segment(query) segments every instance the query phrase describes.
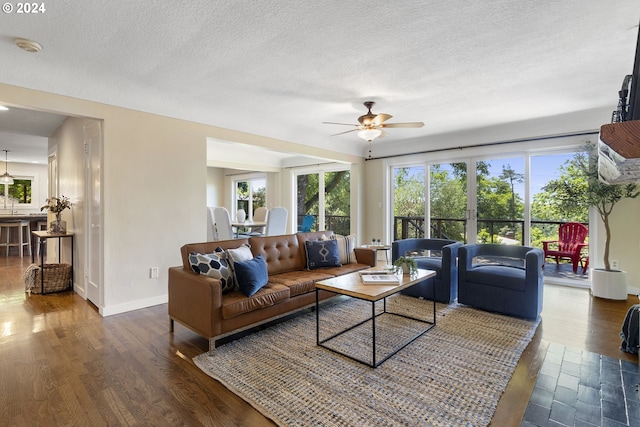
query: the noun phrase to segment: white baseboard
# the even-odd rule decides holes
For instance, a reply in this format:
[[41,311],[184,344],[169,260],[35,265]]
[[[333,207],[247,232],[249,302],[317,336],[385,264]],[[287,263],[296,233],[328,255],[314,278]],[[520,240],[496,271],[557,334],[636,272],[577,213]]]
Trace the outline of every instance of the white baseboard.
[[99,307],[99,312],[101,316],[105,317],[118,314],[158,305],[164,304],[168,302],[168,294],[164,294],[159,296],[140,300],[133,301],[121,304],[107,306],[103,307]]

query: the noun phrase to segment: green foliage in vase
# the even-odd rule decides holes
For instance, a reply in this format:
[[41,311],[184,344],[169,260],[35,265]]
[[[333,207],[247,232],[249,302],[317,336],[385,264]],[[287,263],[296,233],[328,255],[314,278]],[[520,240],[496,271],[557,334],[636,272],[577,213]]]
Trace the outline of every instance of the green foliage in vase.
[[407,265],[409,269],[411,276],[417,272],[417,263],[414,258],[401,256],[393,262],[393,269],[394,273],[403,272],[403,265]]
[[51,197],[46,199],[46,204],[41,207],[41,211],[47,210],[52,213],[58,214],[62,212],[62,211],[66,209],[70,209],[72,205],[68,197],[64,196],[59,197],[61,198],[55,197]]

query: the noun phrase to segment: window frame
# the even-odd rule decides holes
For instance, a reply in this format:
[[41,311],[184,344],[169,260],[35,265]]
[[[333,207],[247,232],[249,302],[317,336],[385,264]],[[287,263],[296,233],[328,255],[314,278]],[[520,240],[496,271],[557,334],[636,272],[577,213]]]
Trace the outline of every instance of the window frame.
[[17,180],[28,181],[30,182],[31,198],[31,203],[21,203],[18,199],[18,203],[10,204],[10,197],[6,197],[9,191],[9,187],[16,184],[10,184],[0,183],[0,197],[2,200],[2,204],[0,204],[0,209],[6,210],[7,209],[29,209],[38,208],[35,201],[37,200],[38,194],[38,183],[37,175],[13,175],[14,182]]
[[268,188],[267,175],[263,173],[258,174],[246,174],[238,175],[232,179],[232,212],[230,212],[232,219],[237,217],[238,203],[238,183],[244,182],[248,182],[248,189],[249,193],[248,198],[248,208],[246,211],[246,219],[252,219],[254,211],[253,206],[253,189],[252,182],[259,181],[264,181],[265,195],[265,207],[267,206],[268,198]]

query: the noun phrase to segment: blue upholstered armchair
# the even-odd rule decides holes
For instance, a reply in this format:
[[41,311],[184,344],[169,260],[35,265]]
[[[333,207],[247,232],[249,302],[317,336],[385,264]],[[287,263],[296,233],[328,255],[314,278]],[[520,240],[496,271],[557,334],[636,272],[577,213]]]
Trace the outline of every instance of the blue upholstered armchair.
[[401,256],[412,256],[416,261],[419,268],[427,269],[436,271],[436,277],[424,281],[407,289],[403,293],[432,300],[435,285],[435,298],[437,302],[449,303],[457,298],[457,252],[462,243],[451,240],[439,239],[432,239],[414,238],[396,241],[392,243],[392,262]]
[[518,246],[494,244],[470,244],[459,247],[458,254],[459,258],[458,271],[458,302],[488,311],[530,319],[537,319],[542,310],[543,294],[543,269],[544,255],[541,249],[522,246]]

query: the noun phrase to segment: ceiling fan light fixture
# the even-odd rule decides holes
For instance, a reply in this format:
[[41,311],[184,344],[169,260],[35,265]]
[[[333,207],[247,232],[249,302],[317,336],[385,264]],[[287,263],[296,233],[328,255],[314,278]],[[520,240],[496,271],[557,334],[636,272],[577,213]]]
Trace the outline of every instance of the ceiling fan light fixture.
[[9,150],[2,150],[5,151],[5,173],[1,176],[0,177],[0,183],[10,185],[14,183],[13,176],[9,175],[8,172],[8,165],[7,167],[8,162],[7,157],[8,159],[8,154]]
[[366,141],[371,142],[382,134],[382,131],[379,129],[366,129],[359,131],[357,134],[360,138]]

